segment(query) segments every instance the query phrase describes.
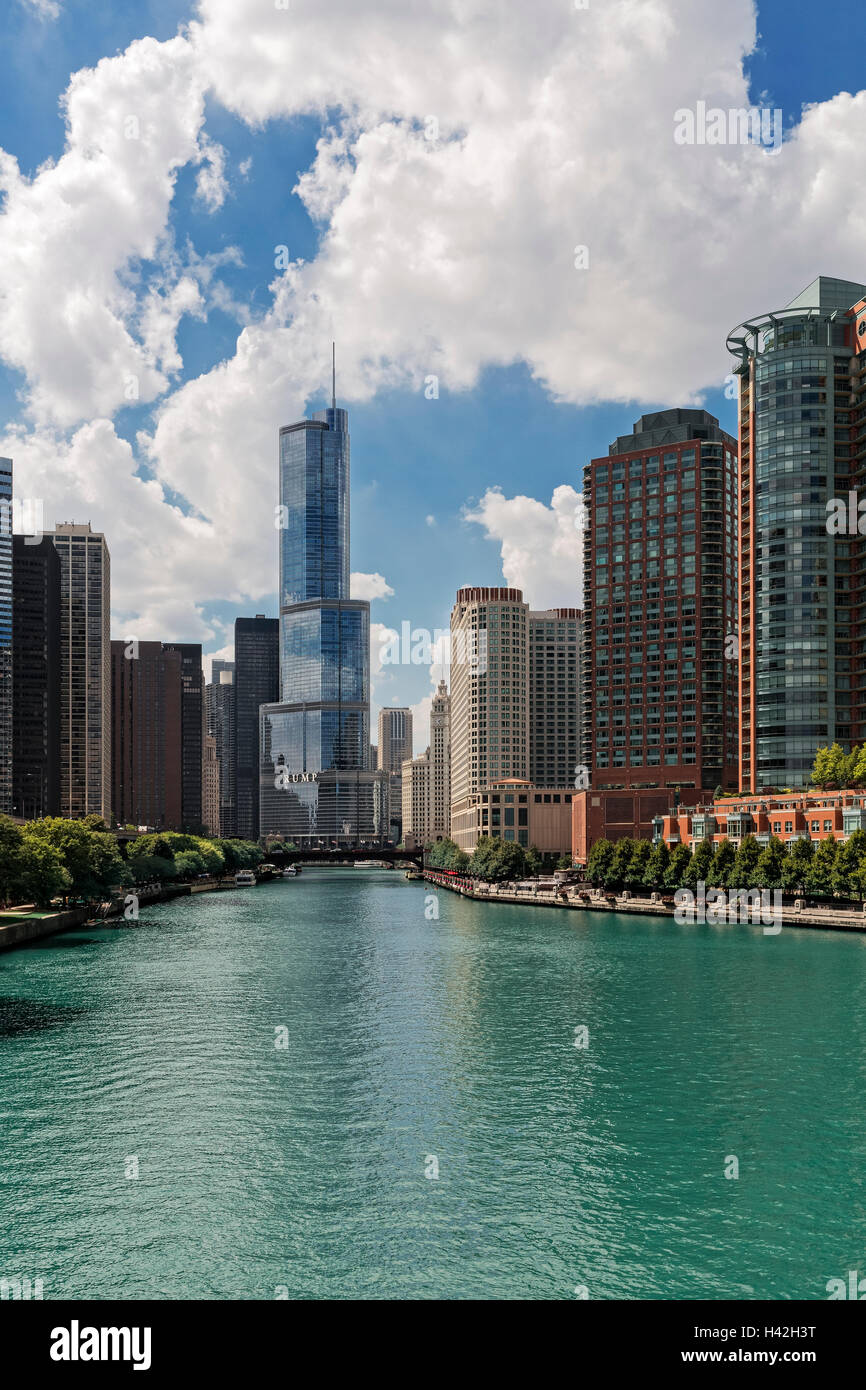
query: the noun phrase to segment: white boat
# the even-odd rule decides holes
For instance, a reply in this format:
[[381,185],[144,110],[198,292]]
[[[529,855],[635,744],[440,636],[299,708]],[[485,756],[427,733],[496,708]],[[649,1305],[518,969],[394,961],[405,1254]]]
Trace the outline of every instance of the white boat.
[[239,870],[235,876],[235,886],[254,886],[256,882],[255,874],[250,870]]
[[289,865],[282,870],[282,878],[288,878],[297,876],[298,870],[294,865]]

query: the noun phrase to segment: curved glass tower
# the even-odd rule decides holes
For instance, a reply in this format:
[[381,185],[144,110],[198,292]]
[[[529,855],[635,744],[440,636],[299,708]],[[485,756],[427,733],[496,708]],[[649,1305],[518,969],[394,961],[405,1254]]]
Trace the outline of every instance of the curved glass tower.
[[820,277],[783,309],[748,320],[728,336],[728,349],[740,359],[739,573],[740,693],[740,790],[750,792],[807,785],[817,745],[837,741],[847,747],[852,740],[853,647],[850,580],[858,541],[833,534],[828,526],[828,501],[847,497],[856,468],[851,441],[852,306],[866,294],[862,284]]

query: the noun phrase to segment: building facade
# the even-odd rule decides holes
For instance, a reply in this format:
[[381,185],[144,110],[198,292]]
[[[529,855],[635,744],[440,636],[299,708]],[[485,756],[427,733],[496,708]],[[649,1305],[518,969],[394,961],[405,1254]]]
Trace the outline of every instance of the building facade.
[[204,730],[203,738],[202,797],[202,814],[203,822],[209,834],[219,837],[221,833],[219,816],[220,804],[220,791],[219,768],[216,752],[216,740]]
[[581,610],[573,607],[529,612],[528,637],[529,645],[530,779],[538,787],[573,787],[578,762],[580,701],[579,664],[581,628]]
[[280,502],[280,702],[260,708],[260,835],[281,835],[298,844],[325,845],[382,842],[389,838],[388,774],[369,768],[370,727],[369,704],[369,603],[349,598],[349,509],[350,447],[347,411],[332,406],[299,423],[281,428],[279,438]]
[[206,725],[208,734],[214,738],[220,778],[219,819],[222,834],[227,837],[237,835],[236,794],[236,712],[235,663],[215,658],[212,663],[212,680],[205,688]]
[[663,790],[677,787],[714,790],[718,785],[735,788],[737,775],[736,547],[736,443],[706,411],[676,409],[643,416],[630,435],[615,440],[607,457],[591,460],[584,472],[584,499],[588,512],[582,648],[582,703],[580,763],[596,791]]
[[683,843],[693,850],[706,840],[716,847],[727,838],[736,849],[746,836],[752,836],[764,847],[772,836],[786,844],[799,839],[807,839],[816,842],[826,839],[847,840],[856,830],[866,830],[866,794],[863,790],[826,791],[814,790],[786,794],[730,797],[703,805],[674,809],[670,814],[658,816],[653,823],[653,837],[656,844],[662,839],[671,848]]
[[412,849],[424,846],[430,840],[430,797],[431,765],[430,748],[423,755],[405,760],[402,766],[402,836],[406,848]]
[[13,660],[12,815],[28,820],[60,815],[60,560],[50,537],[44,536],[35,545],[31,537],[13,536],[13,602],[12,606]]
[[400,773],[403,763],[413,755],[413,718],[411,710],[406,707],[385,707],[378,712],[378,767],[390,773]]
[[451,698],[444,680],[439,683],[431,704],[429,752],[430,756],[428,834],[429,841],[436,841],[450,838],[451,764]]
[[10,814],[13,804],[13,552],[12,483],[13,469],[12,460],[0,457],[0,812]]
[[473,794],[467,799],[469,803],[461,814],[461,830],[468,853],[482,836],[513,842],[525,848],[534,848],[546,856],[571,856],[572,840],[572,792],[557,788],[536,787],[526,778],[501,778],[493,781],[482,791]]
[[728,350],[738,358],[740,458],[739,489],[739,642],[740,698],[739,789],[756,791],[805,785],[818,745],[838,741],[846,748],[864,736],[864,702],[858,605],[863,602],[863,541],[858,534],[855,496],[853,529],[833,530],[829,510],[863,485],[863,426],[859,422],[866,328],[861,332],[866,285],[820,276],[785,308],[744,322],[728,336]]
[[95,814],[111,824],[111,662],[110,639],[110,558],[104,535],[92,531],[90,524],[63,523],[57,525],[52,537],[60,562],[61,608],[60,668],[61,678],[60,772],[62,816],[72,818]]
[[165,653],[173,653],[175,661],[179,661],[179,670],[181,690],[179,727],[180,743],[180,828],[195,832],[203,825],[202,808],[202,781],[204,710],[204,686],[201,643],[167,643],[162,646]]
[[491,783],[506,777],[529,778],[529,707],[528,608],[519,589],[479,587],[458,590],[451,618],[451,836],[460,847],[470,853],[478,837],[477,797]]
[[258,614],[251,618],[236,618],[234,633],[235,671],[235,809],[237,834],[243,839],[254,841],[259,838],[259,706],[276,703],[279,698],[279,620]]
[[[201,791],[197,802],[189,796],[190,767],[195,765],[196,745],[189,747],[189,721],[195,717],[195,705],[189,690],[190,672],[185,667],[184,650],[173,643],[111,641],[112,677],[112,806],[119,825],[145,826],[157,830],[196,830],[203,823]],[[200,721],[204,716],[203,702],[198,703]]]

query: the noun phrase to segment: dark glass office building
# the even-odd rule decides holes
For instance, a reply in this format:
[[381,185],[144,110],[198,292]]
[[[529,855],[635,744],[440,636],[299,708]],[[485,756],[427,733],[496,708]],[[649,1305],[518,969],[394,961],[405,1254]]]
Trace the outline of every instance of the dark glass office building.
[[60,815],[60,560],[51,538],[43,536],[36,544],[33,537],[13,536],[13,665],[12,814],[28,820]]
[[861,312],[866,285],[820,276],[785,308],[747,320],[729,335],[728,348],[739,360],[739,484],[740,790],[750,792],[807,785],[817,746],[838,741],[846,748],[862,737],[861,653],[862,545],[854,503],[854,528],[835,531],[827,515],[835,498],[844,504],[862,483],[860,430]]
[[279,619],[257,615],[252,618],[237,618],[235,622],[235,785],[237,834],[242,838],[255,841],[259,836],[259,710],[262,705],[275,703],[279,698]]
[[183,828],[196,833],[203,825],[202,802],[202,784],[204,709],[203,705],[204,693],[201,644],[187,643],[165,643],[163,649],[167,653],[175,652],[180,660],[181,699],[180,708],[181,804],[181,823]]
[[280,543],[279,702],[260,708],[260,834],[282,833],[298,843],[321,844],[371,842],[388,837],[387,778],[369,767],[369,603],[349,598],[349,511],[350,455],[347,412],[333,405],[308,419],[279,430],[281,533]]

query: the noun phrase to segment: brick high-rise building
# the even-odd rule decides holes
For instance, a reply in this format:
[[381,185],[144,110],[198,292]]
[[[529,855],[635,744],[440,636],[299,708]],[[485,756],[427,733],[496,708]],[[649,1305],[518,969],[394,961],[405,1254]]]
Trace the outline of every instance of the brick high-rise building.
[[112,803],[118,823],[172,830],[195,829],[202,823],[201,802],[190,804],[187,790],[190,762],[196,751],[186,746],[191,697],[184,687],[184,657],[181,649],[156,642],[130,642],[114,640],[111,644],[112,672]]
[[[607,457],[592,460],[584,471],[584,498],[590,521],[586,542],[582,658],[581,762],[591,776],[593,792],[687,788],[713,792],[716,786],[737,786],[737,666],[730,639],[735,630],[736,484],[736,443],[707,411],[670,409],[643,416],[631,435],[616,439]],[[667,809],[661,802],[644,808],[648,816]]]

